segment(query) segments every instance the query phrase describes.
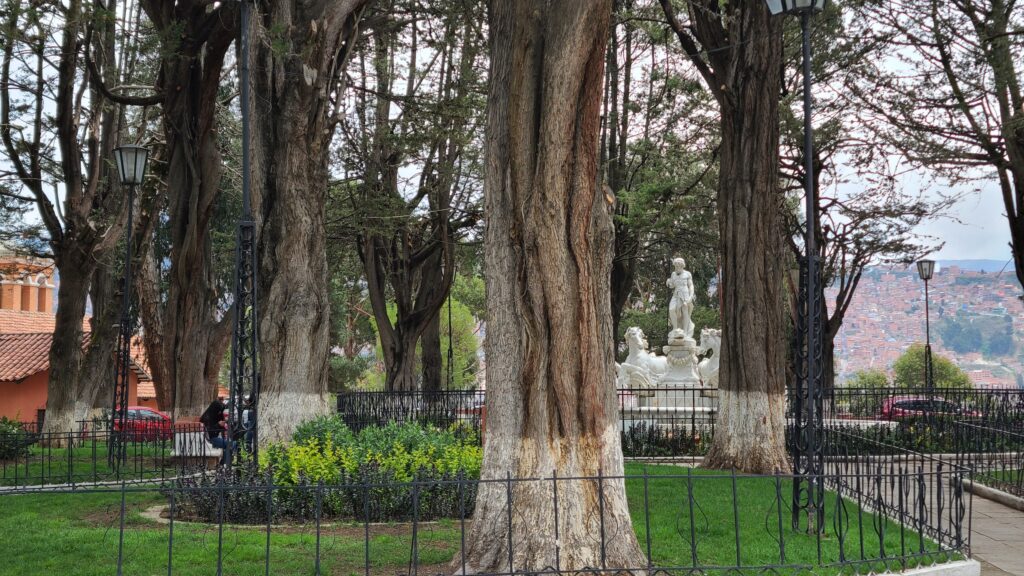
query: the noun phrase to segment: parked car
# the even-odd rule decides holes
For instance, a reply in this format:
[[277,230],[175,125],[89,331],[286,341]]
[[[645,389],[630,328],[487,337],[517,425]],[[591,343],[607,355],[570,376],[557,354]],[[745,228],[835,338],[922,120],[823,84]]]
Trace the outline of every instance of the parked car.
[[880,419],[887,420],[896,420],[928,416],[956,416],[975,417],[980,416],[977,412],[966,410],[954,403],[940,397],[898,396],[884,399],[880,413]]
[[[170,416],[163,412],[143,406],[128,406],[125,423],[125,435],[129,441],[147,441],[170,440],[173,435]],[[121,427],[120,422],[114,421],[114,431],[120,431]]]

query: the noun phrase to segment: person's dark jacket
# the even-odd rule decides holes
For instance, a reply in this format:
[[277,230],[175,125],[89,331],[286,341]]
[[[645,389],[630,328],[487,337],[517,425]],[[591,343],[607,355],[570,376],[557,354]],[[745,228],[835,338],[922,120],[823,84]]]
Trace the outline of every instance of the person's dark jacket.
[[200,418],[200,422],[204,425],[209,439],[211,440],[222,435],[224,428],[223,424],[225,405],[218,400],[214,400],[204,412]]

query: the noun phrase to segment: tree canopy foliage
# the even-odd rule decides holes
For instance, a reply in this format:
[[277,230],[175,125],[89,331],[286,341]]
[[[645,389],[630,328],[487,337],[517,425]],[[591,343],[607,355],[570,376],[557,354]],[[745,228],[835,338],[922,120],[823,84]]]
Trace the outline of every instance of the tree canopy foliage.
[[[907,389],[925,389],[927,385],[925,374],[925,346],[919,343],[910,346],[903,355],[893,363],[893,385],[898,388]],[[968,375],[947,358],[933,353],[932,360],[934,383],[935,388],[965,389],[973,386]]]

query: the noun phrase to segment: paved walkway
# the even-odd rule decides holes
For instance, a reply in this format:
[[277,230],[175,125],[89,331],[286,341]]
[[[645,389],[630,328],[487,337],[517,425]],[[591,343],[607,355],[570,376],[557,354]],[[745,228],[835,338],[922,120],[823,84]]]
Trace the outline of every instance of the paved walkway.
[[975,559],[982,563],[982,576],[1024,576],[1024,513],[975,495],[973,499],[972,530],[971,541],[972,553]]

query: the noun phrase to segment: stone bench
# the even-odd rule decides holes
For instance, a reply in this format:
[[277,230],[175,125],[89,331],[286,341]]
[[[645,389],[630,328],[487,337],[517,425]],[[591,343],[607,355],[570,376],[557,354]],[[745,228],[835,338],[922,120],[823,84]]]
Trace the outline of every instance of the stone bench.
[[189,459],[221,458],[222,450],[213,446],[209,441],[203,425],[199,423],[176,423],[173,435],[174,441],[171,456],[176,458]]

